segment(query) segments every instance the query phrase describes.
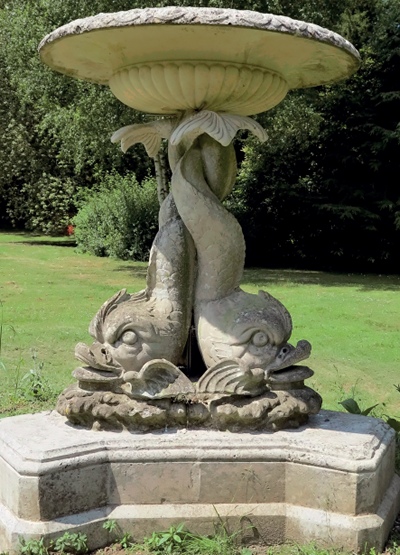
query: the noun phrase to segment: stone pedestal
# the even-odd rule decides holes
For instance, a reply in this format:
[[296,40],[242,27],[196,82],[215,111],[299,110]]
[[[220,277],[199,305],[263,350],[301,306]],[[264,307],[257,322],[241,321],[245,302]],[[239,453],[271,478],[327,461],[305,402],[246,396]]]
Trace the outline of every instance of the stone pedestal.
[[55,537],[67,531],[81,531],[88,535],[90,549],[106,544],[109,538],[102,525],[107,518],[115,520],[137,540],[153,531],[184,522],[190,531],[210,534],[218,520],[223,518],[232,532],[241,529],[244,542],[278,543],[288,541],[305,542],[316,541],[318,545],[343,547],[347,550],[360,550],[367,545],[382,549],[400,506],[400,479],[394,472],[395,435],[386,424],[377,419],[327,411],[311,417],[307,427],[270,433],[239,433],[184,429],[142,434],[91,431],[72,427],[63,417],[54,412],[12,417],[0,421],[0,551],[17,552],[19,537]]

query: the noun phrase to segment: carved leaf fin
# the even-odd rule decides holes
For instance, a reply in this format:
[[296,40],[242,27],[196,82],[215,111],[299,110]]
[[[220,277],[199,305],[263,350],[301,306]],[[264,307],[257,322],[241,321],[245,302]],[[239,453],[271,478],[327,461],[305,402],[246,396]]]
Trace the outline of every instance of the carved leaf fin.
[[180,369],[170,362],[164,359],[155,359],[146,363],[139,372],[126,372],[123,377],[125,382],[130,383],[131,387],[131,393],[132,397],[141,398],[154,398],[166,396],[172,396],[173,392],[169,391],[170,386],[176,384],[180,394],[194,391],[193,385],[187,377],[182,373]]
[[228,359],[218,363],[209,369],[200,379],[197,384],[197,393],[207,393],[211,394],[215,393],[256,396],[266,390],[266,383],[263,369],[258,368],[250,369],[246,369],[240,359]]
[[184,120],[173,132],[170,138],[171,145],[177,145],[184,137],[189,135],[193,140],[205,132],[222,145],[227,146],[232,142],[237,132],[241,129],[246,129],[253,133],[261,142],[265,142],[267,138],[266,132],[256,121],[249,117],[232,114],[222,113],[218,113],[211,111],[205,110],[192,115]]
[[143,124],[135,124],[126,126],[118,130],[112,135],[111,140],[114,143],[121,141],[121,148],[124,153],[133,145],[137,143],[142,143],[145,147],[148,156],[153,158],[156,157],[161,145],[161,138],[169,138],[173,127],[176,121],[172,119],[166,119]]
[[240,360],[238,359],[226,359],[220,362],[219,362],[207,370],[202,376],[197,383],[196,390],[200,393],[214,393],[222,391],[224,388],[224,383],[227,379],[231,378],[232,374],[241,375]]

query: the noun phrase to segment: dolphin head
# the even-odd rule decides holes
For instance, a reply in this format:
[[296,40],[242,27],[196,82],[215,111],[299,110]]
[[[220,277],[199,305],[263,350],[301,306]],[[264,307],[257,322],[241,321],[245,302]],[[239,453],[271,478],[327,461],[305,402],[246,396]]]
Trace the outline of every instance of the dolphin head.
[[176,340],[177,330],[181,314],[174,309],[173,303],[167,298],[161,300],[149,297],[145,291],[131,295],[122,290],[115,295],[102,306],[91,322],[89,332],[95,340],[90,347],[83,343],[78,344],[75,351],[76,357],[81,361],[95,369],[112,372],[120,375],[126,372],[139,372],[143,365],[151,360],[162,358],[175,363],[180,354],[181,346]]
[[288,343],[292,329],[291,317],[285,307],[276,299],[267,293],[262,291],[257,295],[253,295],[238,289],[228,296],[218,300],[202,304],[198,312],[197,325],[200,348],[206,365],[210,367],[225,359],[240,359],[246,369],[262,368],[266,374],[280,370],[308,357],[311,351],[311,346],[309,342],[304,340],[299,342],[296,347]]

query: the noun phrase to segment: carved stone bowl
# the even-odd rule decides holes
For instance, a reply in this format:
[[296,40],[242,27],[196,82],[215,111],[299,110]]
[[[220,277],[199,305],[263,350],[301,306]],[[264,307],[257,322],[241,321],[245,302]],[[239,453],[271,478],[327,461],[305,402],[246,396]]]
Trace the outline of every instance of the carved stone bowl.
[[74,21],[47,35],[38,46],[43,63],[62,73],[86,80],[109,85],[115,96],[130,107],[153,114],[171,114],[188,110],[208,110],[229,112],[241,115],[251,115],[268,110],[283,100],[289,89],[308,87],[329,83],[349,76],[359,66],[359,54],[350,43],[335,33],[315,25],[280,16],[228,9],[167,7],[142,9],[100,15]]

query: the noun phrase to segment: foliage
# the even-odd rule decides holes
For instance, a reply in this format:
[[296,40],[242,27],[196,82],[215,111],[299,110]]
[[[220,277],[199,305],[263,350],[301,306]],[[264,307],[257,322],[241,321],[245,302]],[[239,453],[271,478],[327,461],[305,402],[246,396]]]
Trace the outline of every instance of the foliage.
[[171,526],[167,531],[161,532],[153,532],[151,536],[144,539],[143,544],[151,551],[159,553],[169,553],[167,554],[175,553],[180,547],[180,545],[186,537],[188,533],[184,529],[184,524],[182,523],[177,526]]
[[133,544],[131,535],[127,532],[123,534],[123,536],[119,539],[119,543],[123,549],[127,549],[131,548],[134,544]]
[[75,226],[75,236],[79,249],[84,252],[88,252],[97,256],[109,256],[124,259],[144,260],[148,257],[149,251],[157,229],[158,205],[156,184],[153,179],[146,179],[140,185],[134,176],[122,177],[117,174],[110,174],[105,176],[101,186],[93,192],[87,201],[83,204],[73,222]]
[[[242,224],[248,245],[247,263],[262,266],[267,258],[270,266],[287,265],[312,268],[365,270],[369,268],[396,271],[398,246],[400,239],[399,221],[400,195],[397,180],[400,168],[400,95],[395,76],[398,72],[400,59],[400,5],[393,0],[384,3],[371,0],[367,2],[348,2],[336,4],[336,11],[330,11],[329,21],[322,24],[342,33],[360,48],[362,59],[361,69],[351,79],[332,86],[291,93],[281,105],[258,118],[270,134],[270,141],[263,146],[248,140],[244,148],[245,157],[239,174],[238,189],[231,200],[232,208]],[[310,4],[304,3],[302,17],[318,22]],[[321,14],[325,15],[326,6],[321,4]],[[296,16],[292,11],[286,15]]]
[[269,141],[262,146],[250,137],[243,147],[244,159],[239,172],[236,190],[228,201],[228,206],[235,214],[242,226],[246,240],[248,264],[258,265],[268,256],[270,266],[296,263],[303,258],[311,237],[317,233],[314,221],[305,216],[309,212],[315,196],[313,190],[316,167],[315,156],[309,152],[312,141],[318,139],[321,122],[321,116],[310,106],[309,93],[294,93],[281,105],[257,119],[267,129]]
[[[219,544],[213,541],[218,538],[202,536],[194,536],[199,543],[191,545],[190,540],[182,542],[174,553],[178,555],[251,555],[254,553],[261,553],[259,545],[255,548],[242,547],[241,548],[234,545],[215,551],[214,547]],[[264,549],[266,555],[347,555],[341,548],[322,548],[313,543],[301,545],[292,543],[270,546]],[[49,550],[44,546],[43,538],[39,540],[32,540],[26,541],[21,539],[24,546],[28,546],[33,551],[20,551],[29,555],[48,555]],[[398,543],[398,538],[395,533],[389,540],[385,548],[385,555],[400,555],[400,547]],[[130,546],[129,552],[141,554],[149,553],[148,546],[145,544]],[[364,550],[364,555],[377,555],[375,548]],[[0,552],[0,555],[9,555],[5,552]],[[188,538],[192,535],[188,532]],[[53,549],[52,544],[48,548]],[[132,546],[134,551],[131,550]]]
[[118,528],[117,522],[113,519],[107,519],[103,524],[102,528],[106,530],[110,533],[111,533],[115,532]]
[[26,229],[32,230],[51,235],[63,233],[70,222],[71,218],[75,211],[76,206],[75,193],[75,182],[70,178],[66,177],[63,179],[43,173],[34,184],[26,184],[22,186],[18,195],[10,198],[8,207],[14,223],[25,220],[25,225]]
[[244,162],[240,171],[237,189],[227,203],[243,225],[248,247],[248,263],[316,268],[391,271],[396,269],[400,229],[400,200],[397,178],[400,168],[400,95],[397,84],[400,58],[400,6],[398,0],[345,0],[341,2],[306,0],[299,2],[288,0],[140,0],[96,0],[78,3],[73,0],[39,0],[35,2],[9,0],[0,4],[0,81],[3,93],[0,102],[0,163],[3,170],[0,176],[0,194],[4,200],[0,209],[0,225],[10,224],[49,233],[61,232],[79,207],[83,190],[97,190],[108,171],[122,178],[133,171],[140,183],[153,169],[141,146],[124,155],[108,140],[114,130],[130,123],[144,121],[148,117],[123,106],[106,88],[61,76],[44,66],[37,55],[37,45],[45,34],[70,20],[103,12],[165,5],[237,8],[271,12],[310,21],[341,33],[361,50],[362,67],[354,77],[342,83],[289,94],[283,105],[257,117],[269,132],[270,142],[261,146],[245,136],[237,146],[239,157]]
[[34,539],[26,540],[20,536],[19,540],[20,544],[20,551],[21,555],[48,555],[49,552],[43,537],[39,539]]
[[69,553],[78,555],[82,554],[87,553],[88,549],[87,544],[87,535],[82,533],[73,533],[65,532],[62,536],[58,537],[51,545],[52,550],[63,553]]
[[349,398],[345,400],[338,403],[343,406],[347,412],[351,413],[352,414],[356,414],[365,416],[369,415],[371,411],[379,405],[379,403],[377,403],[367,408],[362,410],[359,405],[357,401],[353,398]]
[[247,548],[239,548],[235,540],[238,533],[233,534],[229,534],[224,525],[216,527],[215,534],[210,536],[198,535],[193,534],[186,530],[184,524],[182,523],[176,526],[171,526],[168,530],[161,532],[155,532],[150,536],[144,539],[143,544],[134,546],[150,552],[161,554],[190,555],[251,555],[252,552]]
[[19,539],[20,543],[20,551],[21,555],[49,555],[49,552],[53,552],[68,553],[76,555],[81,555],[88,552],[87,541],[87,535],[79,532],[75,533],[66,532],[54,540],[49,541],[48,545],[46,545],[44,538],[26,540],[22,537]]
[[[343,406],[346,411],[352,414],[364,415],[365,416],[369,415],[380,403],[377,403],[365,409],[362,409],[357,401],[352,397],[338,403]],[[400,434],[400,420],[386,414],[381,415],[385,420],[396,432]],[[400,394],[400,384],[398,385],[393,386]]]
[[[259,243],[268,241],[267,255],[272,263],[305,263],[309,265],[392,264],[398,238],[399,201],[393,177],[398,174],[398,94],[394,86],[398,68],[398,7],[393,0],[387,2],[347,0],[341,3],[307,1],[297,4],[286,0],[254,0],[250,3],[239,0],[234,7],[282,13],[295,18],[306,19],[342,32],[361,47],[364,63],[358,75],[343,85],[292,95],[282,106],[259,118],[270,129],[271,142],[261,149],[249,140],[245,148],[245,165],[240,175],[239,188],[229,203],[241,219],[249,245],[248,256],[250,262],[261,263]],[[107,140],[114,129],[133,120],[142,121],[143,117],[120,105],[106,89],[59,76],[42,65],[36,55],[36,45],[45,33],[71,19],[110,10],[109,2],[99,0],[78,6],[72,0],[51,2],[47,0],[31,3],[12,0],[1,9],[1,38],[5,62],[0,65],[0,75],[6,94],[0,108],[6,123],[1,139],[6,170],[1,186],[6,200],[4,219],[47,232],[59,231],[76,209],[76,193],[83,187],[94,187],[108,167],[123,175],[132,168],[141,181],[149,167],[139,147],[124,158]],[[145,2],[116,0],[111,9],[118,10],[157,5],[196,5],[208,7],[232,7],[231,0]],[[46,200],[56,191],[57,205]]]
[[27,373],[24,374],[19,380],[20,372],[16,374],[15,392],[16,398],[20,397],[30,401],[46,401],[54,399],[55,393],[52,389],[47,380],[43,375],[42,371],[44,364],[42,361],[38,361],[37,351],[33,348],[31,351],[32,366]]
[[[0,5],[0,44],[2,51],[0,66],[0,83],[6,92],[0,103],[0,115],[4,124],[0,129],[0,162],[5,162],[0,180],[0,189],[5,201],[0,211],[0,222],[51,232],[57,231],[76,211],[74,194],[81,188],[92,187],[108,167],[123,173],[134,170],[142,179],[148,172],[151,164],[138,150],[125,157],[108,139],[118,127],[143,119],[143,115],[137,114],[117,101],[108,89],[70,79],[55,73],[44,66],[37,55],[37,46],[43,36],[54,28],[81,15],[91,15],[99,11],[107,11],[108,2],[93,2],[91,6],[78,5],[73,1],[59,1],[41,0],[35,3],[11,0]],[[57,202],[45,202],[46,197],[56,191]],[[127,2],[119,2],[122,8],[128,8]]]
[[251,555],[252,551],[245,547],[240,548],[237,541],[236,541],[238,533],[230,534],[226,531],[225,527],[219,527],[213,535],[209,536],[201,536],[191,534],[186,543],[185,550],[182,550],[183,553],[189,553],[195,555]]
[[111,535],[119,534],[123,534],[115,541],[124,549],[129,549],[133,544],[131,535],[127,532],[123,533],[120,527],[114,519],[107,519],[103,524],[103,529],[107,530]]
[[[319,205],[320,219],[325,219],[325,226],[321,228],[321,240],[333,246],[335,258],[354,261],[353,265],[363,262],[363,266],[376,264],[378,268],[395,268],[394,254],[400,238],[399,220],[400,199],[396,176],[399,170],[400,130],[400,95],[393,73],[398,71],[400,59],[400,26],[400,7],[398,3],[390,1],[383,3],[371,3],[363,16],[354,21],[354,25],[360,25],[354,39],[361,41],[362,66],[359,72],[351,79],[335,87],[328,87],[319,98],[324,115],[324,124],[321,129],[322,147],[320,151],[322,166],[320,173],[321,191]],[[340,164],[334,164],[339,158]]]

